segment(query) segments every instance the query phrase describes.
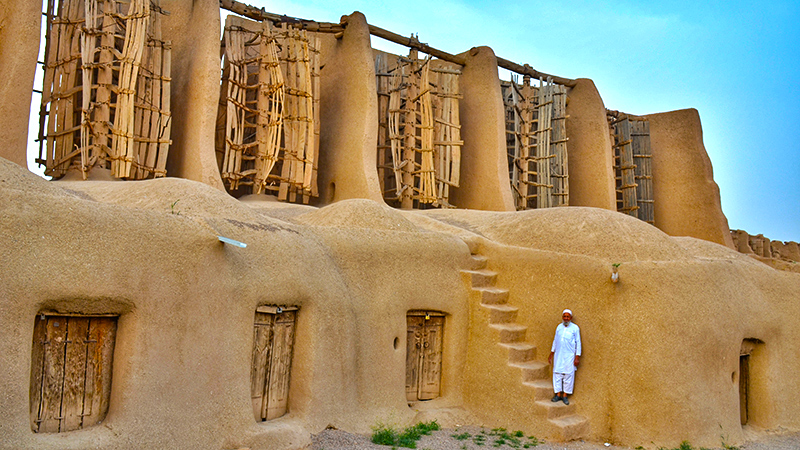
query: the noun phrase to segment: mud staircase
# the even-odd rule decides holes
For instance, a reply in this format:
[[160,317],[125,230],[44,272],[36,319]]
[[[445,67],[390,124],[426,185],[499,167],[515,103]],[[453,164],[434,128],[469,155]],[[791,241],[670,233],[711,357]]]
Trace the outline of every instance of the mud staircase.
[[575,404],[566,405],[561,402],[552,402],[553,391],[550,365],[536,360],[537,349],[535,345],[525,341],[527,327],[516,322],[518,308],[508,304],[509,290],[496,287],[497,272],[487,269],[488,259],[478,253],[476,245],[469,243],[472,255],[470,270],[461,271],[471,279],[472,290],[481,300],[480,306],[489,311],[489,326],[499,331],[499,345],[508,351],[508,365],[521,370],[521,383],[532,390],[536,411],[547,418],[552,425],[557,435],[553,436],[563,441],[580,439],[588,436],[590,426],[588,419],[577,414]]

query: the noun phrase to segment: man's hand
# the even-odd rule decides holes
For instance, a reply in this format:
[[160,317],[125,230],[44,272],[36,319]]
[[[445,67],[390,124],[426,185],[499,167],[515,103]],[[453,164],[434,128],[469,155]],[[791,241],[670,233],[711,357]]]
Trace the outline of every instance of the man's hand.
[[574,359],[574,366],[578,367],[577,366],[579,365],[579,361],[580,357],[579,355],[576,355]]
[[550,356],[549,354],[548,361],[551,366],[553,363],[554,352],[551,351]]

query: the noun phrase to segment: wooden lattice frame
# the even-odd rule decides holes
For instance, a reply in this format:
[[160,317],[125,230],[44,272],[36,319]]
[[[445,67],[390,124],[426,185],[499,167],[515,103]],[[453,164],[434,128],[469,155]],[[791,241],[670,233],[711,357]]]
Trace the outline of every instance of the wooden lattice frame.
[[649,223],[654,224],[654,208],[649,123],[646,119],[627,116],[614,117],[609,115],[610,130],[614,144],[614,164],[616,184],[617,204],[617,211],[631,215]]
[[458,187],[460,180],[461,139],[460,132],[459,100],[458,79],[460,75],[460,66],[428,58],[420,60],[416,51],[412,50],[408,58],[376,53],[376,68],[379,110],[378,168],[382,191],[385,199],[391,205],[404,208],[452,207],[449,202],[450,187]]
[[277,29],[270,21],[257,22],[235,16],[227,16],[223,41],[224,53],[222,82],[216,144],[222,178],[230,192],[241,194],[260,194],[269,191],[276,194],[280,200],[309,202],[310,198],[318,196],[317,181],[317,165],[319,150],[319,99],[320,39],[305,31],[284,23]]
[[569,205],[568,159],[566,129],[566,87],[554,83],[550,80],[540,80],[540,87],[531,86],[530,77],[524,76],[521,86],[514,77],[511,82],[502,82],[501,87],[506,110],[506,129],[510,180],[517,210]]
[[60,0],[55,11],[55,0],[47,0],[46,41],[39,135],[40,147],[39,163],[45,164],[45,174],[59,178],[74,166],[86,178],[93,167],[110,168],[112,177],[128,179],[141,179],[164,176],[171,132],[170,99],[171,44],[161,39],[161,9],[157,0]]

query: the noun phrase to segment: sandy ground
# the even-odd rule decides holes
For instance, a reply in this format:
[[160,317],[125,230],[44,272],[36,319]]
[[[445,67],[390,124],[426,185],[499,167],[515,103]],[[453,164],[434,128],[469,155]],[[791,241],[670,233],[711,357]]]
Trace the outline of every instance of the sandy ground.
[[[434,432],[429,436],[423,436],[417,443],[418,450],[513,450],[526,448],[540,450],[631,450],[632,447],[619,446],[602,443],[593,443],[581,441],[562,443],[541,442],[532,437],[523,436],[516,442],[503,437],[499,431],[473,426],[464,426],[457,429],[444,429]],[[342,450],[346,449],[369,450],[386,450],[392,447],[373,444],[369,436],[354,434],[339,430],[328,429],[312,437],[312,450]],[[730,450],[800,450],[800,433],[751,433],[750,441],[737,447],[729,447]],[[647,448],[654,448],[651,443]],[[696,445],[694,450],[701,450]],[[715,449],[722,449],[721,445]]]

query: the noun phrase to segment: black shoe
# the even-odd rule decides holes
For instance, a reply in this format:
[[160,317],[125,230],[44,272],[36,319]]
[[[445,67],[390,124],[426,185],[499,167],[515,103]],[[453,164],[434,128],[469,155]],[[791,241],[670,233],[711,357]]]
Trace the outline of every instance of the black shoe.
[[557,393],[551,400],[551,402],[557,402],[561,400],[561,398]]
[[566,396],[562,398],[562,400],[565,405],[569,405],[569,401]]

